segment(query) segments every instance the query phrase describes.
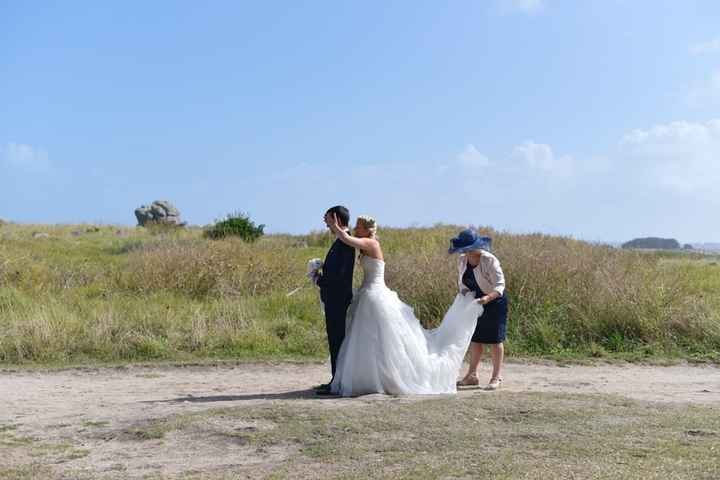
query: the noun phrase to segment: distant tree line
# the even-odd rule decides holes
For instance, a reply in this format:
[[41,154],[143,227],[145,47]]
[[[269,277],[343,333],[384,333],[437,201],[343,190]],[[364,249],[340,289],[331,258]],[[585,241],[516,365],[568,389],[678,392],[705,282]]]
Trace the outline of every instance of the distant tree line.
[[622,248],[629,249],[648,249],[671,250],[677,250],[681,249],[689,250],[693,249],[692,245],[688,244],[681,245],[676,239],[670,239],[655,237],[645,237],[643,238],[637,238],[622,244]]

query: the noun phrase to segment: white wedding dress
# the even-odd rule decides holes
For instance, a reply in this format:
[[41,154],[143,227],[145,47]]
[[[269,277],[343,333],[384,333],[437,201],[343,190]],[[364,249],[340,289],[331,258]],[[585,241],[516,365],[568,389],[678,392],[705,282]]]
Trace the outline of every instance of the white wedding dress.
[[482,306],[473,302],[475,296],[458,294],[439,327],[432,330],[424,329],[414,314],[412,308],[402,302],[395,293],[386,286],[384,279],[385,262],[364,255],[360,261],[364,274],[362,286],[354,296],[348,312],[348,324],[337,362],[336,373],[331,385],[331,391],[342,396],[352,396],[373,393],[402,394],[444,394],[456,392],[456,379],[478,318],[482,313]]

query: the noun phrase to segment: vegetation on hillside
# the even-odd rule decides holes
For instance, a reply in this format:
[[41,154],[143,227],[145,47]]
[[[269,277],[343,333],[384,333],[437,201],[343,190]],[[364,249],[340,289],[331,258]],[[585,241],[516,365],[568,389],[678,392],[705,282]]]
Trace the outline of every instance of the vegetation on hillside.
[[[120,362],[158,359],[189,360],[204,358],[322,358],[327,355],[324,325],[316,290],[304,278],[307,259],[323,256],[332,241],[328,234],[317,232],[302,236],[266,235],[251,244],[233,236],[209,241],[197,227],[152,233],[140,228],[101,227],[94,231],[75,226],[40,226],[8,224],[0,228],[0,362],[13,364],[31,362],[67,364],[100,361]],[[718,360],[720,349],[720,268],[712,258],[694,254],[645,254],[540,234],[522,235],[505,234],[483,229],[494,237],[494,249],[506,273],[511,308],[507,348],[509,355],[623,357],[680,356]],[[436,325],[456,293],[456,259],[447,255],[448,240],[460,227],[442,225],[431,228],[385,229],[380,236],[387,255],[387,283],[409,304],[427,327]],[[47,238],[32,238],[35,231],[49,234]]]
[[232,236],[237,237],[247,242],[253,242],[260,238],[264,233],[264,229],[265,225],[257,225],[250,219],[249,215],[241,213],[234,213],[227,215],[224,219],[216,221],[215,224],[207,228],[204,233],[205,237],[212,239],[220,239]]
[[637,238],[622,244],[622,248],[633,249],[645,249],[668,250],[677,250],[681,248],[680,244],[676,239],[670,238],[647,237],[643,238]]

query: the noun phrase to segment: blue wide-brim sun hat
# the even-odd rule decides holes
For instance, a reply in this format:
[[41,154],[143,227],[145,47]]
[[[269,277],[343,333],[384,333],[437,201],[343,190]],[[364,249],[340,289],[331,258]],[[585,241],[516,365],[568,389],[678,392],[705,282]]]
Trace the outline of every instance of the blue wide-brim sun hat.
[[492,238],[485,236],[480,236],[478,232],[471,228],[463,230],[455,237],[450,240],[452,245],[447,252],[452,253],[463,253],[474,250],[480,249],[488,251],[490,250],[492,242]]

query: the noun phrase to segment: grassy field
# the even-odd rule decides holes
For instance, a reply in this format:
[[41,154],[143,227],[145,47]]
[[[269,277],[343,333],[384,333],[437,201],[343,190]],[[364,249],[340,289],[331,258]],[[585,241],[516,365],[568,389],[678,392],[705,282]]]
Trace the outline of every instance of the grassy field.
[[[63,478],[126,478],[141,471],[150,479],[174,478],[215,480],[237,478],[351,478],[428,479],[443,478],[552,479],[715,479],[720,475],[717,458],[720,447],[720,418],[717,407],[657,404],[631,401],[613,396],[499,392],[495,394],[411,400],[350,402],[329,409],[322,401],[281,401],[259,406],[215,408],[200,412],[156,418],[132,425],[116,425],[106,422],[85,422],[82,426],[61,425],[48,428],[47,437],[52,437],[53,429],[74,429],[76,435],[64,440],[19,434],[15,425],[0,425],[0,445],[9,456],[0,465],[0,479]],[[177,468],[177,474],[159,473],[166,463],[174,465],[176,452],[211,456],[211,463]],[[116,463],[107,465],[107,442],[120,442],[129,455],[118,457]],[[140,452],[151,448],[154,455],[146,460]],[[135,464],[136,456],[151,464]],[[26,461],[5,463],[14,458]]]
[[[304,277],[307,260],[324,255],[332,239],[322,232],[301,236],[270,235],[250,245],[236,239],[207,240],[197,228],[173,231],[95,225],[41,226],[8,224],[0,226],[0,363],[65,365],[110,362],[236,358],[321,358],[327,355],[324,326],[316,291]],[[556,357],[647,358],[687,358],[717,361],[720,357],[720,269],[717,259],[695,255],[640,254],[553,236],[504,234],[484,229],[494,237],[494,249],[506,273],[511,309],[507,347],[509,355]],[[448,239],[459,230],[453,225],[429,228],[387,229],[380,232],[387,259],[387,282],[416,312],[426,326],[436,325],[455,294],[456,260],[446,254]],[[290,297],[286,295],[298,287],[304,287]]]

